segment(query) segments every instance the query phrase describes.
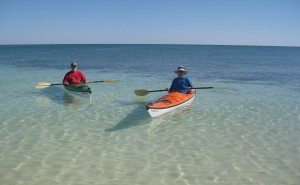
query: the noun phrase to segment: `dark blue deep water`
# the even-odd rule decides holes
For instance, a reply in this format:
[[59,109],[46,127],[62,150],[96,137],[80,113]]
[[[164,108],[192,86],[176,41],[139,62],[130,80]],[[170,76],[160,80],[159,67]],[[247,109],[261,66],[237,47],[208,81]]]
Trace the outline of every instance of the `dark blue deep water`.
[[80,65],[80,69],[94,69],[100,72],[116,72],[149,75],[154,75],[163,76],[173,70],[179,65],[183,65],[187,67],[189,71],[189,75],[201,79],[218,79],[226,81],[246,82],[250,82],[281,85],[286,84],[291,84],[299,88],[300,78],[300,47],[274,47],[252,46],[226,46],[204,45],[24,45],[22,46],[0,46],[0,65],[14,66],[19,68],[23,67],[27,67],[49,69],[57,69],[68,68],[70,61],[77,61]]

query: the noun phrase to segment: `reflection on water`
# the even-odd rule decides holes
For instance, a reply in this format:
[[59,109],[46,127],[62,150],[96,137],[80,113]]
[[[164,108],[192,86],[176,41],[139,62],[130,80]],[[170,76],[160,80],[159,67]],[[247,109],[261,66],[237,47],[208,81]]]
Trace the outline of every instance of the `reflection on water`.
[[40,105],[43,106],[47,106],[51,103],[51,99],[47,96],[38,96],[35,98],[35,102]]
[[64,102],[65,105],[66,103],[66,105],[78,102],[78,98],[75,97],[64,92],[63,98]]
[[[64,93],[63,98],[64,105],[73,107],[77,108],[81,108],[80,107],[84,102],[81,98],[73,96],[74,95],[70,95],[66,93]],[[90,103],[90,99],[86,100]]]

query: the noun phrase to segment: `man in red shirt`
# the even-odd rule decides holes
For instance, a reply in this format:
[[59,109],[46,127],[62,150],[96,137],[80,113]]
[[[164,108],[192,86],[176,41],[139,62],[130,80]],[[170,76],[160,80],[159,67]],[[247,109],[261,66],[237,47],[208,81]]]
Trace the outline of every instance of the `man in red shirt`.
[[63,84],[66,86],[73,84],[87,83],[87,79],[83,73],[82,71],[81,73],[81,71],[77,69],[77,63],[73,62],[71,64],[71,71],[70,71],[65,75],[63,80]]

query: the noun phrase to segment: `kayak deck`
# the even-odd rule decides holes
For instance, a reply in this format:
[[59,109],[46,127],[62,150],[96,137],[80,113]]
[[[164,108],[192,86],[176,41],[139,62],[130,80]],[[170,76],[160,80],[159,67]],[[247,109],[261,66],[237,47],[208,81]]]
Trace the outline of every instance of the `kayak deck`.
[[65,91],[66,93],[77,96],[86,98],[90,98],[90,94],[92,93],[91,89],[88,85],[84,84],[71,84],[73,85],[65,86],[64,85]]

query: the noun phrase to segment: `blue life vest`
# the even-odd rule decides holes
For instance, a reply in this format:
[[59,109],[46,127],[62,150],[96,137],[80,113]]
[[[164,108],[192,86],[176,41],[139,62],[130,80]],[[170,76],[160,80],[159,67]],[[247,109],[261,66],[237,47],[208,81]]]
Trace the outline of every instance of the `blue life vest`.
[[181,77],[176,77],[178,78],[174,78],[172,82],[171,86],[169,90],[172,91],[176,91],[184,93],[186,93],[190,90],[189,89],[188,87],[192,87],[192,85],[191,81],[187,78]]

